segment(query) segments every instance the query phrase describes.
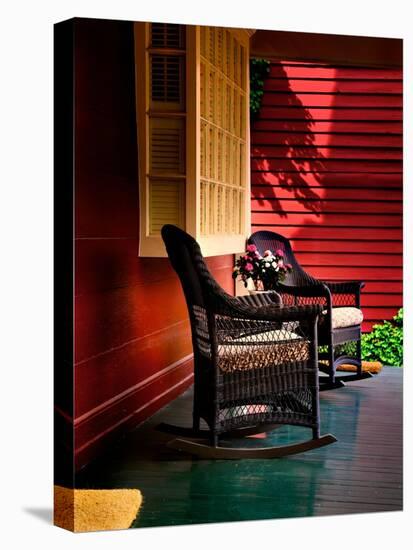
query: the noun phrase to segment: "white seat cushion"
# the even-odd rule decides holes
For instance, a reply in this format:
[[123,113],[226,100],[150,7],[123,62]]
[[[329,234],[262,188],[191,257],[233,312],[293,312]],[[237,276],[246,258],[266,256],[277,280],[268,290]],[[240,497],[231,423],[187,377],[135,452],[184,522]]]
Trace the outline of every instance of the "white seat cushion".
[[[357,308],[353,307],[341,307],[337,308],[332,308],[332,329],[344,328],[352,326],[360,325],[363,320],[363,314],[361,310]],[[323,314],[327,314],[327,311],[323,311]]]

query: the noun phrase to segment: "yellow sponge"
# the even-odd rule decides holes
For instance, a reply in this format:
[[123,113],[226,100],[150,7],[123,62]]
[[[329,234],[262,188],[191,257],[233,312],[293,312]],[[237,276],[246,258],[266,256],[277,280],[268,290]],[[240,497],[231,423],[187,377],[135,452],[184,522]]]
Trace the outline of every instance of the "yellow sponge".
[[140,491],[136,489],[123,489],[105,490],[73,489],[54,486],[54,524],[65,529],[77,532],[123,529],[129,528],[137,515],[142,502],[142,496]]
[[[372,361],[370,362],[366,361],[362,361],[362,372],[369,372],[373,374],[377,374],[381,371],[383,366],[380,362],[376,361]],[[337,367],[337,371],[357,372],[357,367],[354,365],[347,364],[343,364]]]

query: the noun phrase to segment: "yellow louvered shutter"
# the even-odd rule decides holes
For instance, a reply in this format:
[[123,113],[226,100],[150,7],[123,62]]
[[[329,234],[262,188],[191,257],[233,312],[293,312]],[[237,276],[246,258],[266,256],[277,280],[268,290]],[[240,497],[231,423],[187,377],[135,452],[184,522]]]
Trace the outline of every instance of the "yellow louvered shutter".
[[164,256],[165,252],[159,232],[165,223],[171,223],[188,230],[200,243],[205,255],[211,255],[237,252],[243,249],[249,229],[249,129],[248,112],[249,94],[248,70],[249,35],[242,30],[154,23],[135,23],[137,110],[140,186],[140,256]]

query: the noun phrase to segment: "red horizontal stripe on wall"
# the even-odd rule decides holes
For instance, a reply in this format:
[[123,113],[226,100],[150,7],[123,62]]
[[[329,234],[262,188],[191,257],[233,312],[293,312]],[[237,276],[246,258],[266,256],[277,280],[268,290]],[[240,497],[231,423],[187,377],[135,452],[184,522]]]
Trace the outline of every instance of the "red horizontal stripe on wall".
[[365,279],[366,285],[364,289],[363,288],[363,293],[380,293],[380,292],[388,294],[398,294],[402,295],[403,289],[403,282],[382,280],[378,281],[373,281]]
[[[376,108],[377,109],[394,107],[395,108],[402,108],[402,96],[398,94],[356,94],[324,93],[320,94],[308,92],[301,93],[287,87],[281,91],[267,91],[261,104],[268,107],[275,106],[280,106],[293,107],[297,105],[307,108],[311,107],[358,108],[362,107],[368,109]],[[292,91],[294,94],[294,102],[291,102]]]
[[357,108],[351,108],[329,107],[322,108],[318,107],[309,107],[305,109],[301,106],[293,105],[289,107],[280,107],[268,106],[264,103],[259,115],[264,119],[285,120],[305,120],[310,118],[316,121],[333,121],[337,120],[354,121],[368,121],[372,120],[381,121],[402,121],[402,113],[401,109],[390,108],[386,109],[374,107],[369,109]]
[[[344,159],[357,160],[377,160],[381,161],[388,160],[402,160],[402,151],[396,148],[352,147],[338,147],[334,145],[330,145],[327,147],[317,147],[312,144],[294,144],[293,148],[289,142],[284,146],[278,145],[271,146],[267,145],[257,145],[253,147],[251,151],[253,159],[284,159],[288,153],[293,153],[287,156],[291,159],[309,159],[310,166],[314,165],[314,170],[317,171],[320,169],[318,165],[323,163],[328,160],[340,160]],[[257,169],[261,169],[258,165]]]
[[[325,133],[335,135],[342,133],[363,134],[363,133],[376,135],[378,131],[381,133],[402,135],[402,121],[355,121],[334,121],[334,128],[330,122],[312,120],[312,133]],[[274,120],[266,120],[261,117],[253,123],[253,131],[269,131],[274,133],[282,131],[285,126],[288,129],[287,121],[277,121],[277,125],[274,129]],[[308,127],[308,122],[304,121],[294,120],[294,127],[290,130],[293,132],[305,132]]]
[[381,307],[385,306],[394,307],[402,307],[403,303],[403,299],[401,294],[368,294],[363,291],[362,296],[361,302],[363,307]]
[[402,267],[402,258],[400,254],[375,254],[367,253],[361,254],[341,253],[339,245],[327,252],[311,253],[297,253],[297,257],[301,264],[307,266],[347,266],[350,264],[355,267],[380,267],[386,266],[393,267]]
[[[301,187],[305,189],[310,189],[314,187],[340,188],[352,191],[356,189],[366,190],[367,188],[382,189],[395,189],[402,193],[402,173],[399,167],[394,171],[389,171],[385,173],[379,170],[368,172],[347,171],[346,173],[337,171],[323,172],[316,171],[308,172],[290,164],[290,169],[282,172],[269,170],[253,171],[251,175],[251,181],[253,185],[275,185],[280,187],[280,189],[292,189],[296,187]],[[370,195],[371,199],[375,195]]]
[[395,70],[374,68],[333,66],[307,63],[301,63],[282,62],[278,63],[273,63],[270,68],[270,77],[278,77],[282,76],[291,79],[301,78],[306,79],[330,79],[337,82],[341,80],[361,80],[359,79],[367,80],[371,79],[381,81],[392,80],[396,82],[402,82],[402,75],[400,70]]
[[399,268],[383,267],[367,267],[353,266],[350,264],[347,266],[309,266],[308,271],[317,278],[324,280],[336,279],[345,280],[372,280],[379,281],[383,279],[398,281],[402,281],[402,270]]
[[[260,158],[252,157],[251,162],[251,168],[253,171],[270,172],[291,172],[296,174],[296,178],[290,177],[294,181],[299,181],[303,172],[310,172],[314,174],[318,174],[326,172],[336,172],[351,173],[355,172],[364,173],[377,172],[390,173],[397,172],[402,173],[401,161],[383,159],[375,160],[359,158],[355,160],[350,158],[344,159],[324,158],[318,159],[308,155],[305,157],[298,157],[294,156],[278,158]],[[293,155],[297,151],[292,151]]]
[[[331,228],[323,225],[307,225],[304,230],[302,226],[290,226],[283,218],[283,222],[279,225],[252,225],[252,231],[262,230],[275,231],[289,238],[321,239],[330,240],[332,235]],[[357,228],[357,239],[370,240],[375,239],[386,240],[394,240],[401,241],[403,237],[402,228],[395,229],[389,228],[378,228],[361,227]],[[344,227],[334,227],[334,237],[337,241],[354,239],[354,228]]]
[[338,241],[330,238],[329,240],[316,240],[292,239],[291,244],[294,251],[301,257],[301,252],[333,253],[350,253],[353,255],[376,254],[388,254],[400,256],[403,251],[403,243],[399,241],[357,240],[359,241],[343,240]]
[[[310,145],[316,147],[326,147],[330,146],[332,139],[331,135],[327,132],[323,133],[317,133],[313,132],[310,140],[305,132],[297,130],[289,133],[281,131],[277,132],[273,132],[265,130],[253,132],[252,139],[257,148],[267,145],[284,145],[291,140],[296,145],[305,146]],[[334,142],[335,146],[358,147],[358,146],[372,148],[377,147],[398,148],[402,147],[402,135],[384,135],[373,133],[365,133],[361,134],[353,133],[341,133],[334,136]]]
[[[342,188],[344,187],[333,188],[326,186],[323,187],[319,186],[291,185],[283,187],[272,184],[261,184],[257,185],[252,185],[252,200],[270,199],[305,200],[321,200],[325,199],[326,204],[331,202],[340,201],[347,202],[351,201],[354,205],[354,188]],[[402,191],[398,189],[397,190],[389,189],[376,189],[374,193],[374,202],[381,201],[388,203],[391,202],[402,202]],[[357,189],[358,199],[364,202],[372,203],[372,193],[370,189],[361,188]]]
[[251,206],[253,230],[273,230],[289,238],[300,262],[311,274],[324,280],[364,280],[366,284],[361,298],[365,321],[362,330],[369,330],[373,323],[392,317],[402,304],[402,71],[377,68],[332,66],[318,63],[272,62],[269,76],[265,81],[263,103],[258,119],[253,123],[251,144],[252,192]]
[[401,94],[403,89],[402,81],[362,79],[356,80],[340,80],[332,78],[324,80],[307,78],[288,79],[287,77],[270,77],[265,80],[264,87],[264,91],[286,91],[286,89],[290,89],[296,93],[322,93],[361,94],[372,94],[377,93],[381,95],[383,94],[396,95]]
[[397,313],[398,307],[363,307],[363,313],[365,321],[377,320],[381,321],[386,319],[390,319]]
[[[298,214],[289,212],[284,210],[281,212],[272,212],[252,213],[252,225],[276,225],[274,218],[281,216],[278,220],[278,225],[284,226],[286,221],[291,225],[298,226],[305,226],[311,223],[317,223],[330,227],[350,227],[355,228],[359,227],[376,228],[384,228],[382,227],[397,228],[402,227],[402,218],[398,215],[368,215],[344,214],[312,213],[310,207],[310,213]],[[284,218],[283,211],[287,220],[282,218]],[[315,219],[320,216],[320,220]]]
[[[397,214],[401,215],[403,211],[402,202],[385,202],[367,201],[351,202],[347,200],[340,201],[327,199],[327,200],[312,198],[307,199],[304,197],[297,199],[285,199],[284,207],[291,213],[307,212],[310,207],[314,212],[327,213],[350,213],[373,214]],[[262,211],[271,213],[277,210],[278,203],[280,199],[277,196],[269,198],[257,198],[252,200],[252,211],[257,212]]]

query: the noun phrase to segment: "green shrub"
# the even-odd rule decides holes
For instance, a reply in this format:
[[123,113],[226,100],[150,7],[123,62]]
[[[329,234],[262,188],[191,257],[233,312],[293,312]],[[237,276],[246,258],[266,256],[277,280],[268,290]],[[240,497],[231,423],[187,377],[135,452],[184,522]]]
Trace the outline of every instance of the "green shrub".
[[264,92],[263,90],[265,77],[266,78],[270,71],[270,62],[266,60],[252,58],[250,61],[250,115],[252,119],[256,118],[259,113]]
[[362,335],[362,359],[368,361],[379,361],[386,365],[399,366],[403,366],[403,308],[401,308],[397,314],[393,317],[393,321],[385,321],[381,324],[374,325],[372,332],[368,333]]

